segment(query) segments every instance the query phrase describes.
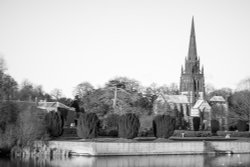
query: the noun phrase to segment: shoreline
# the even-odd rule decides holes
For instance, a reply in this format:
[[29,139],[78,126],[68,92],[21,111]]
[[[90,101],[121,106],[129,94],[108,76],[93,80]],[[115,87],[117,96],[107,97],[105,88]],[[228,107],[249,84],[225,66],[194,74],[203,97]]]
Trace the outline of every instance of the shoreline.
[[222,141],[178,141],[163,139],[156,139],[160,141],[134,142],[133,140],[109,141],[93,141],[81,139],[75,140],[54,140],[43,142],[45,141],[36,141],[32,147],[26,147],[21,150],[16,151],[12,150],[15,156],[24,156],[37,157],[41,156],[58,157],[83,156],[122,156],[159,155],[182,155],[205,154],[241,154],[250,153],[250,143],[249,139],[244,140]]

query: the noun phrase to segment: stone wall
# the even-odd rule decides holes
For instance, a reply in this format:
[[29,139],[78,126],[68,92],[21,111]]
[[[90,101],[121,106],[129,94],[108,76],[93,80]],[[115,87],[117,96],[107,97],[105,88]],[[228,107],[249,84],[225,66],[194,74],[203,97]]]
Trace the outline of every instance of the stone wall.
[[180,154],[196,154],[219,153],[250,153],[250,142],[246,141],[193,141],[187,142],[189,141],[181,142],[183,141],[155,142],[86,142],[83,140],[78,140],[76,141],[51,141],[44,144],[41,142],[37,142],[34,147],[34,151],[35,150],[41,154],[51,154],[58,155],[63,154],[63,156],[72,155],[87,155],[92,156],[115,155],[157,155]]

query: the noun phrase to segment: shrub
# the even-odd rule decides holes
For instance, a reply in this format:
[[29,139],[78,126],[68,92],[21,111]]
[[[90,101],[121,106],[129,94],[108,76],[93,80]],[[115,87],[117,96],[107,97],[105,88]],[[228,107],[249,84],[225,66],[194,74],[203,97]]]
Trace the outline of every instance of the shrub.
[[237,130],[237,129],[236,125],[232,125],[229,127],[229,131],[233,131]]
[[153,128],[154,136],[158,138],[168,138],[172,136],[174,132],[175,128],[175,124],[176,122],[174,118],[169,116],[170,115],[157,115],[153,120]]
[[102,136],[108,136],[117,137],[118,135],[118,129],[119,115],[117,114],[108,114],[107,117],[102,120],[102,129],[99,130],[99,135]]
[[105,123],[105,126],[109,129],[118,129],[119,115],[117,114],[110,114],[110,116],[109,114],[105,120],[104,119]]
[[211,131],[213,135],[217,135],[217,131],[218,131],[220,127],[219,126],[219,121],[215,120],[211,120]]
[[179,112],[177,108],[176,107],[176,105],[174,110],[176,113],[176,124],[175,129],[185,129],[186,127],[185,123],[184,122],[184,114],[183,107],[184,106],[180,105],[180,110]]
[[111,130],[107,131],[107,136],[116,137],[118,136],[118,130]]
[[193,123],[194,131],[198,131],[200,127],[200,118],[198,117],[194,117],[193,119]]
[[24,110],[19,113],[17,127],[18,125],[18,139],[19,143],[23,146],[27,145],[32,144],[32,142],[38,139],[44,138],[47,137],[47,132],[45,120],[46,113],[47,111],[40,109],[37,108],[33,106],[34,107],[30,107]]
[[77,133],[78,137],[86,139],[91,139],[97,137],[98,133],[98,129],[100,125],[100,121],[96,114],[94,113],[80,113],[80,115],[78,119],[77,129]]
[[16,123],[19,111],[18,107],[15,103],[7,101],[8,102],[0,102],[0,129],[3,133],[5,130],[7,125],[8,127],[8,124],[14,124]]
[[18,127],[17,129],[16,125],[12,124],[7,124],[9,125],[6,125],[5,129],[5,133],[0,134],[0,151],[7,154],[10,153],[11,148],[17,143],[17,137]]
[[98,136],[102,136],[117,137],[118,135],[118,130],[116,129],[106,129],[100,128],[98,131]]
[[144,129],[140,129],[138,135],[140,137],[154,137],[153,129],[151,128],[142,128]]
[[247,121],[242,120],[238,120],[237,125],[237,130],[242,132],[247,130]]
[[34,141],[38,139],[43,139],[45,138],[47,133],[46,132],[45,119],[44,121],[45,112],[44,110],[38,109],[34,106],[30,105],[23,105],[17,104],[19,105],[13,104],[17,106],[15,113],[19,113],[16,118],[15,122],[11,123],[7,122],[7,123],[5,127],[5,131],[1,131],[0,138],[0,150],[4,150],[6,152],[10,152],[11,148],[15,146],[21,147],[26,146],[30,144]]
[[45,120],[47,127],[46,126],[48,134],[52,137],[58,137],[62,135],[63,133],[63,119],[59,112],[52,111],[48,113],[47,113],[45,117]]
[[138,116],[133,113],[127,113],[121,116],[120,117],[118,125],[118,136],[122,138],[132,139],[133,138],[137,137],[140,126],[140,122]]

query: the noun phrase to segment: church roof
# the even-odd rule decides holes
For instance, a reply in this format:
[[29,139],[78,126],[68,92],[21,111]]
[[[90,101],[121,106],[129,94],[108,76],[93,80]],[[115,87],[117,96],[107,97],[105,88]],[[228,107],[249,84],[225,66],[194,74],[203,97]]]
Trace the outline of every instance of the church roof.
[[197,51],[196,44],[195,29],[194,22],[194,18],[192,18],[192,23],[191,28],[190,39],[189,44],[188,59],[191,60],[197,60]]
[[187,96],[183,95],[162,95],[166,102],[167,101],[169,103],[184,104],[184,103],[188,104],[189,103],[188,98]]
[[226,102],[226,100],[221,96],[214,96],[209,100],[212,102]]
[[210,107],[207,101],[203,100],[199,99],[201,100],[197,100],[195,104],[192,108],[194,109],[198,109],[203,105],[204,106],[205,104],[205,106],[210,108]]
[[197,100],[194,106],[192,107],[195,108],[196,108],[196,109],[200,107],[203,102],[203,100]]

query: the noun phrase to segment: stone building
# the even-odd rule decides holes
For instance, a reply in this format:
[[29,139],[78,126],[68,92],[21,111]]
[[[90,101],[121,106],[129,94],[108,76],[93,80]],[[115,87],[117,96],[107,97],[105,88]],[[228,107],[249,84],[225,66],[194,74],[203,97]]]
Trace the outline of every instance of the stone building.
[[185,60],[184,69],[182,65],[181,71],[180,82],[180,95],[162,95],[157,98],[154,107],[154,112],[157,113],[161,112],[166,109],[166,107],[172,106],[176,106],[180,112],[180,109],[184,110],[184,119],[189,122],[192,129],[192,123],[193,117],[201,117],[201,124],[204,123],[206,128],[210,128],[211,114],[211,108],[209,104],[205,98],[205,85],[204,72],[204,68],[200,66],[200,59],[198,56],[197,52],[196,39],[194,22],[194,18],[192,18],[191,26],[191,30],[189,42],[188,54]]
[[197,54],[196,39],[195,34],[194,19],[192,18],[191,32],[190,37],[188,53],[188,55],[185,60],[185,67],[182,66],[181,70],[180,85],[180,93],[187,96],[190,102],[190,103],[194,105],[198,99],[204,99],[205,90],[204,71],[204,67],[200,68],[200,60]]
[[[175,107],[179,110],[177,111],[183,110],[184,118],[186,120],[188,120],[188,118],[190,115],[190,104],[188,100],[187,96],[183,95],[166,95],[160,94],[160,95],[155,101],[153,110],[155,114],[162,114],[169,111],[169,110],[173,110]],[[173,114],[172,116],[174,116]]]

